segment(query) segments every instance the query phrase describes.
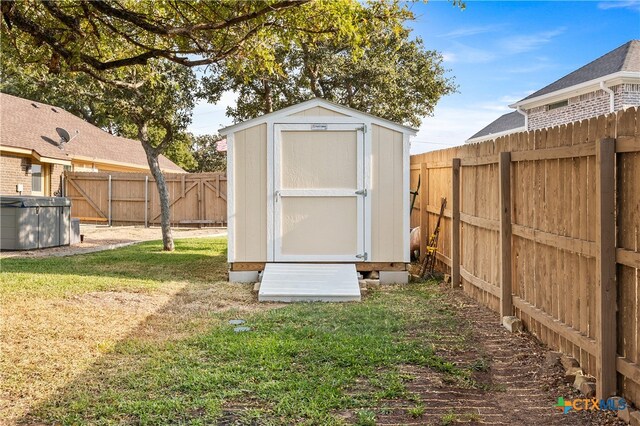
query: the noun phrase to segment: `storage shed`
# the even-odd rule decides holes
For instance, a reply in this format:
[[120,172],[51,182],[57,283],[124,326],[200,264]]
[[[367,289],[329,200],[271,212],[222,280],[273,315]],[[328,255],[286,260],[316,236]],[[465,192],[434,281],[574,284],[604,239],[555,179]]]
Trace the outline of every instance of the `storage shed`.
[[244,282],[257,281],[258,273],[271,263],[338,264],[353,263],[358,271],[380,271],[381,282],[407,282],[406,265],[409,261],[409,138],[417,133],[414,129],[317,98],[222,129],[220,133],[226,137],[228,148],[228,261],[230,265],[230,280]]

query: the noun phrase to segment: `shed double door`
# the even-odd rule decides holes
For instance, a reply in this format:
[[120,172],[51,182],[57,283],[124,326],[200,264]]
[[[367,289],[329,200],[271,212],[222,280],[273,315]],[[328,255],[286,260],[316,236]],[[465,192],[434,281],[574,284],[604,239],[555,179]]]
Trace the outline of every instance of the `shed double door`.
[[274,131],[274,247],[274,261],[321,261],[362,261],[367,259],[364,253],[364,198],[366,194],[364,183],[364,149],[363,124],[274,124]]

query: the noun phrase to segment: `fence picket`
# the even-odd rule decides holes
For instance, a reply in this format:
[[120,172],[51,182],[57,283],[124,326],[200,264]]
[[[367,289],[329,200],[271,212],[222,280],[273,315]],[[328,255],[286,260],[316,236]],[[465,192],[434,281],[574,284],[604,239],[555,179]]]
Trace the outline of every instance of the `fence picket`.
[[[412,165],[430,177],[427,186],[429,203],[446,196],[451,200],[451,218],[445,219],[440,257],[450,259],[451,267],[439,262],[443,270],[452,272],[454,283],[460,281],[464,292],[496,311],[512,312],[523,320],[526,327],[550,347],[576,357],[587,374],[597,376],[598,396],[603,397],[618,393],[640,406],[640,296],[637,285],[640,273],[636,263],[640,247],[640,108],[629,108],[625,111],[550,129],[520,133],[495,140],[412,156]],[[504,178],[505,169],[492,163],[503,150],[511,155],[509,179]],[[511,190],[509,227],[513,234],[508,239],[503,196],[507,183]],[[511,276],[512,309],[507,306],[507,288],[501,284],[509,272]],[[426,213],[429,218],[428,203],[421,204],[412,222]],[[500,261],[508,256],[505,250],[510,239],[512,261]],[[496,232],[494,223],[500,223],[501,231]],[[612,137],[615,142],[600,142]]]

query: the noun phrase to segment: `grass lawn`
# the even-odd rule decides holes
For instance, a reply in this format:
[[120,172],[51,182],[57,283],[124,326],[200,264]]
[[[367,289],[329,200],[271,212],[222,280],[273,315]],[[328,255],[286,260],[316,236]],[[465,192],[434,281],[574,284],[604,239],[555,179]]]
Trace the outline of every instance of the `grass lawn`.
[[[0,291],[3,314],[1,367],[5,377],[0,386],[4,406],[0,415],[13,421],[77,424],[306,424],[374,423],[376,409],[384,409],[385,402],[402,399],[409,414],[418,418],[425,410],[406,388],[413,377],[405,371],[415,365],[463,387],[477,386],[472,377],[474,366],[462,368],[444,360],[435,351],[440,339],[457,336],[459,348],[466,346],[467,326],[456,318],[455,308],[442,299],[434,282],[382,288],[368,292],[362,303],[338,304],[258,304],[249,286],[225,283],[226,242],[223,238],[176,240],[176,253],[163,253],[158,241],[117,250],[68,258],[3,260]],[[242,318],[253,331],[237,334],[227,320]]]

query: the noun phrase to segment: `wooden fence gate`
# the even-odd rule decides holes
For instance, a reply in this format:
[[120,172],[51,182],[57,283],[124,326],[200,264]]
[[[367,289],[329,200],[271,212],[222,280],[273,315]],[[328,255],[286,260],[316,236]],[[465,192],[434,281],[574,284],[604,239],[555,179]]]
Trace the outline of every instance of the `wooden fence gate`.
[[495,140],[411,156],[411,188],[415,189],[420,175],[421,189],[412,217],[412,226],[421,226],[423,236],[429,235],[435,223],[440,197],[446,197],[448,201],[438,252],[439,267],[451,271],[453,284],[463,286],[465,293],[503,315],[514,315],[521,318],[527,329],[552,348],[576,358],[586,372],[596,377],[598,398],[619,394],[640,406],[640,109],[630,107],[624,111],[547,129],[512,134]]
[[[112,225],[133,225],[137,224],[156,225],[160,223],[160,203],[155,181],[151,175],[136,173],[102,172],[97,173],[87,172],[65,172],[64,194],[72,200],[71,215],[86,223],[106,223]],[[219,173],[208,173],[188,174],[166,174],[165,177],[170,195],[171,215],[172,226],[224,226],[227,221],[227,205],[226,201],[227,185],[226,175]]]

